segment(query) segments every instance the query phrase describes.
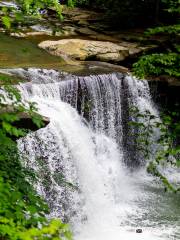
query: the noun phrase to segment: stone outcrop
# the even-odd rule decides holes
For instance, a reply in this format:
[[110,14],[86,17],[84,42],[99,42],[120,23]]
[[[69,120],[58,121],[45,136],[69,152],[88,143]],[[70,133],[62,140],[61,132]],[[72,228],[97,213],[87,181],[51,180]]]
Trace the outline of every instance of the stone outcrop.
[[129,50],[127,47],[121,46],[118,44],[106,41],[82,40],[84,39],[62,39],[64,40],[54,41],[45,41],[39,44],[39,47],[44,49],[49,52],[49,53],[54,55],[63,57],[66,61],[67,58],[75,60],[79,60],[83,61],[88,60],[94,60],[106,62],[115,62],[115,63],[119,62],[123,60],[127,57],[129,56]]

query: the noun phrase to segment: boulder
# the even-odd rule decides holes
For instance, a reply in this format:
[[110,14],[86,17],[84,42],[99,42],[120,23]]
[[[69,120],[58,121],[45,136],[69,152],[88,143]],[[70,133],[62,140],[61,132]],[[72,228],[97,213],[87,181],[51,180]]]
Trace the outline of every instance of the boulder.
[[50,53],[50,54],[63,57],[65,59],[79,60],[83,61],[88,60],[94,60],[108,62],[115,62],[115,63],[119,62],[123,60],[127,57],[129,56],[129,49],[125,47],[118,44],[106,41],[82,40],[84,39],[62,39],[64,40],[54,41],[45,41],[40,43],[39,46],[40,48],[44,49]]

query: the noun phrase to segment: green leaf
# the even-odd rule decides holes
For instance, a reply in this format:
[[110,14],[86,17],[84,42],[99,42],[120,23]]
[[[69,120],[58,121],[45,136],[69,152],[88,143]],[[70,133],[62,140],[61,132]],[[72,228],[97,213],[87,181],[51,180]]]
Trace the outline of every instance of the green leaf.
[[10,17],[6,16],[4,16],[0,19],[2,19],[3,24],[5,27],[5,28],[9,30],[11,27],[11,21],[12,21]]

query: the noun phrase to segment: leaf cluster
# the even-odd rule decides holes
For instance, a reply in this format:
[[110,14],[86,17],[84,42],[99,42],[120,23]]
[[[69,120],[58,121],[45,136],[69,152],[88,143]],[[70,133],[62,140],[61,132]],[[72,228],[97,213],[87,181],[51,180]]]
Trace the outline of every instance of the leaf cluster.
[[145,159],[149,159],[150,162],[147,168],[148,172],[160,178],[164,185],[166,190],[168,189],[174,192],[180,191],[180,189],[171,184],[167,178],[163,175],[159,169],[159,166],[164,165],[162,166],[169,164],[175,167],[180,167],[180,147],[178,143],[180,136],[180,124],[179,120],[178,120],[180,116],[178,111],[170,112],[165,112],[160,115],[162,116],[157,116],[153,115],[147,110],[140,112],[137,107],[132,107],[131,113],[132,117],[132,121],[128,124],[133,127],[137,129],[136,133],[135,140],[137,144],[139,153],[143,155]]
[[[176,24],[168,25],[162,25],[154,28],[150,28],[145,31],[145,35],[148,37],[152,35],[165,35],[166,37],[166,41],[163,48],[161,53],[154,53],[149,55],[141,56],[139,60],[134,64],[133,65],[133,71],[136,76],[140,78],[143,78],[151,76],[158,76],[163,75],[172,76],[178,78],[180,77],[179,69],[180,63],[180,58],[179,54],[180,50],[179,39],[180,41],[180,27],[179,20],[177,17]],[[173,14],[174,13],[180,13],[180,4],[179,0],[169,0],[171,1],[164,0],[160,0],[167,5],[167,9],[164,10],[167,11]]]
[[[54,9],[56,13],[58,18],[63,21],[62,10],[62,6],[58,0],[16,0],[15,3],[16,3],[18,7],[16,8],[3,7],[2,10],[3,16],[2,14],[1,21],[6,30],[9,31],[16,28],[16,26],[21,24],[25,25],[29,23],[31,24],[32,20],[34,20],[42,18],[43,14],[46,13],[47,9],[52,8]],[[69,1],[71,5],[72,5],[71,1]]]
[[140,78],[143,79],[147,77],[148,76],[154,76],[167,75],[175,77],[180,77],[180,73],[179,69],[180,63],[180,55],[179,53],[171,52],[169,53],[155,53],[150,55],[146,55],[141,57],[138,62],[136,62],[133,66],[134,74]]

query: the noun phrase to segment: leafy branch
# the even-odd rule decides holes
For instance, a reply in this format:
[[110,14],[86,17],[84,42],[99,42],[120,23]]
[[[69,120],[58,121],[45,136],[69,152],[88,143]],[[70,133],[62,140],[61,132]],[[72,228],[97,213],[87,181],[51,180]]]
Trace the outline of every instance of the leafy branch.
[[160,178],[164,185],[166,190],[168,189],[174,192],[180,191],[180,188],[178,188],[171,183],[169,181],[161,172],[159,169],[160,166],[168,164],[180,168],[180,158],[179,160],[180,152],[180,146],[178,146],[177,142],[180,136],[180,122],[178,121],[179,117],[179,112],[165,113],[161,114],[161,117],[152,115],[148,110],[141,112],[135,107],[131,108],[132,120],[129,124],[131,127],[136,128],[135,143],[138,148],[139,153],[142,154],[145,159],[150,161],[149,162],[147,169],[148,172]]

